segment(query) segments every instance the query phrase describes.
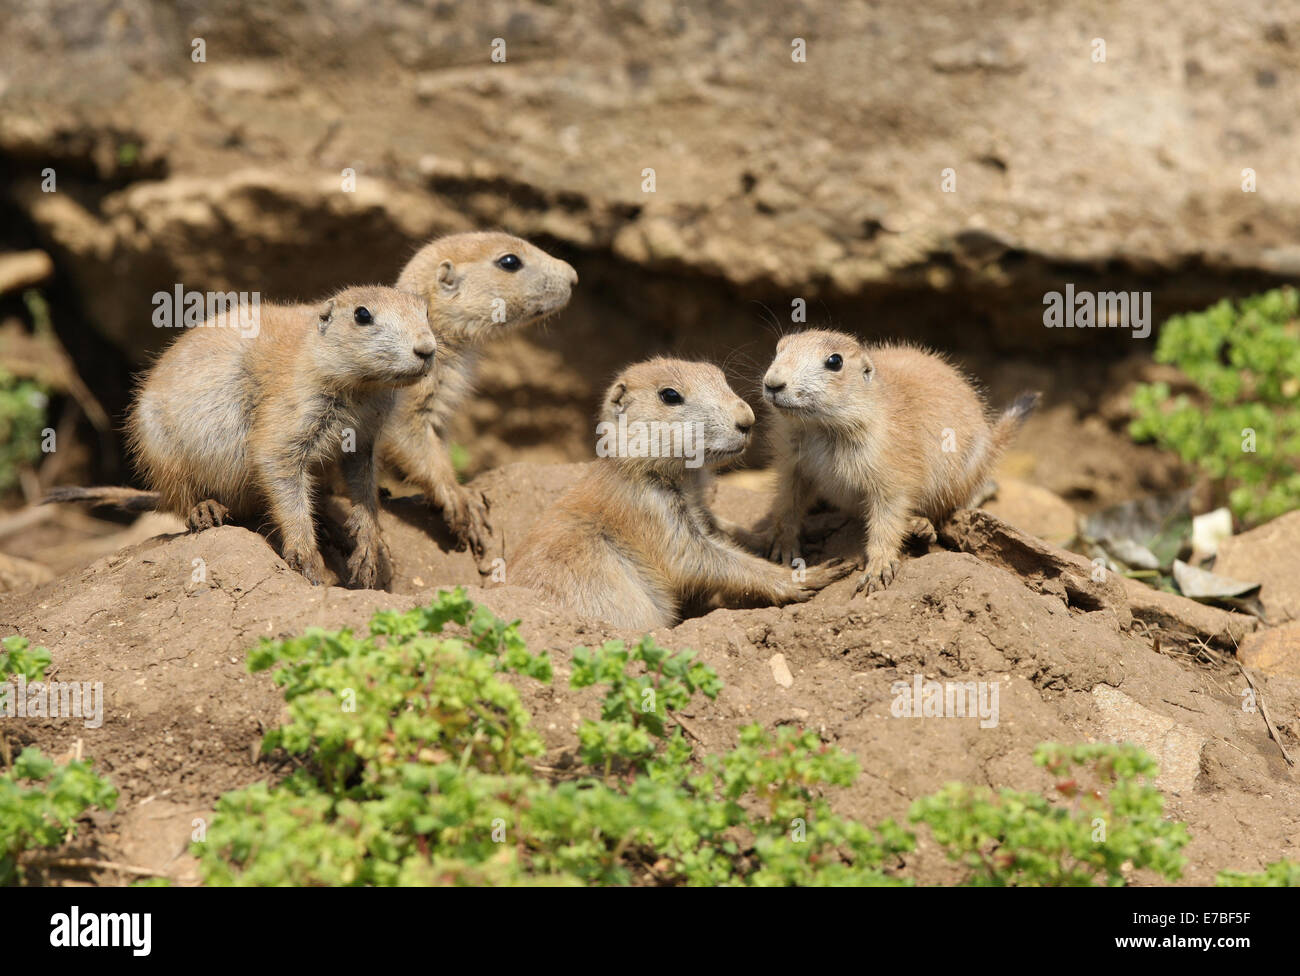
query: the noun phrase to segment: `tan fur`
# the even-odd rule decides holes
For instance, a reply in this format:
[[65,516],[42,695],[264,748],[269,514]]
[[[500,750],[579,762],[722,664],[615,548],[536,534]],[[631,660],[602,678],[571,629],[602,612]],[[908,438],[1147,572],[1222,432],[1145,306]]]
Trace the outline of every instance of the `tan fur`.
[[[960,372],[936,354],[906,345],[865,346],[849,334],[813,329],[783,337],[764,379],[764,397],[775,415],[773,443],[779,498],[773,511],[769,555],[780,563],[798,557],[801,524],[809,506],[819,497],[844,510],[860,514],[866,522],[865,574],[857,590],[887,587],[897,572],[902,545],[909,532],[934,537],[931,527],[971,500],[972,495],[982,486],[1038,395],[1023,398],[991,426],[983,399]],[[841,369],[828,368],[829,358],[839,355]]]
[[[396,407],[379,440],[379,458],[403,473],[440,511],[462,550],[468,546],[481,562],[490,526],[485,498],[457,483],[446,441],[448,424],[472,389],[478,354],[484,343],[557,312],[567,304],[578,276],[571,266],[516,237],[500,233],[466,233],[441,238],[426,245],[408,262],[395,287],[419,295],[427,302],[430,322],[439,342],[438,358],[431,374],[398,395]],[[515,272],[503,270],[496,262],[509,253],[518,256],[523,266]]]
[[[317,547],[313,517],[313,497],[317,468],[329,461],[340,464],[354,505],[346,527],[356,544],[348,565],[352,585],[371,587],[380,582],[385,554],[378,526],[373,442],[393,403],[395,388],[415,382],[430,371],[436,347],[424,303],[408,294],[384,287],[348,288],[318,303],[287,306],[262,305],[257,335],[242,335],[238,328],[207,325],[186,331],[156,361],[139,391],[128,422],[128,444],[146,482],[159,494],[158,508],[186,517],[192,529],[269,512],[279,532],[285,560],[314,584],[324,582],[324,564]],[[370,311],[373,323],[357,323],[357,308]],[[355,439],[355,450],[343,450],[348,430]]]
[[[717,596],[725,600],[777,604],[803,601],[849,569],[835,564],[808,571],[804,581],[740,549],[722,534],[705,501],[710,467],[739,455],[747,446],[755,416],[749,406],[729,388],[721,371],[714,365],[659,358],[629,366],[608,389],[599,420],[615,424],[621,414],[630,422],[688,422],[695,425],[702,466],[690,467],[684,457],[604,457],[533,527],[509,570],[509,581],[543,591],[562,608],[624,628],[647,630],[677,623],[681,601],[692,596]],[[665,404],[659,395],[666,387],[677,391],[685,401],[677,405]]]

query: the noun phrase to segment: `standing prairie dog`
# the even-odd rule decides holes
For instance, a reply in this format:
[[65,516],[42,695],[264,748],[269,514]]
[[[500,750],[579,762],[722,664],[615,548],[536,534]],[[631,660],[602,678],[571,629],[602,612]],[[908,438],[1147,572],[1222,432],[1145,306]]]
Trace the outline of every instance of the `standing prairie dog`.
[[183,334],[157,359],[140,388],[128,421],[128,445],[152,493],[119,488],[55,489],[46,501],[95,501],[168,511],[186,518],[192,531],[269,511],[279,532],[285,561],[314,584],[324,583],[325,567],[316,542],[312,496],[319,467],[332,460],[342,468],[353,505],[346,527],[356,546],[347,563],[351,585],[372,588],[381,582],[385,552],[379,529],[374,447],[381,425],[392,408],[396,389],[426,377],[432,368],[436,346],[424,302],[411,294],[379,286],[347,288],[318,303],[283,306],[262,304],[256,330],[206,323]]
[[933,525],[970,501],[1039,399],[1039,393],[1024,393],[991,425],[983,399],[960,372],[936,354],[906,345],[866,346],[849,334],[811,329],[783,337],[763,381],[763,397],[775,412],[774,453],[778,476],[777,501],[773,511],[769,556],[782,563],[798,556],[800,532],[807,509],[818,497],[864,518],[866,525],[866,572],[856,591],[885,588],[897,573],[902,545],[909,532],[933,538]]
[[852,569],[836,562],[796,575],[741,550],[722,534],[705,501],[710,468],[745,451],[755,417],[750,407],[730,389],[720,369],[710,364],[658,358],[630,366],[614,381],[603,402],[596,463],[531,530],[512,564],[511,582],[536,589],[576,613],[624,628],[647,630],[677,623],[681,601],[690,595],[779,604],[807,601],[816,591]]
[[432,241],[415,254],[401,273],[395,287],[421,297],[428,304],[429,320],[438,340],[438,360],[430,374],[399,394],[394,412],[388,420],[378,443],[379,460],[400,470],[440,510],[460,549],[468,547],[477,559],[483,560],[489,528],[485,498],[458,483],[446,441],[448,424],[472,388],[479,352],[484,343],[560,311],[568,302],[578,279],[573,267],[523,240],[504,233],[460,233]]

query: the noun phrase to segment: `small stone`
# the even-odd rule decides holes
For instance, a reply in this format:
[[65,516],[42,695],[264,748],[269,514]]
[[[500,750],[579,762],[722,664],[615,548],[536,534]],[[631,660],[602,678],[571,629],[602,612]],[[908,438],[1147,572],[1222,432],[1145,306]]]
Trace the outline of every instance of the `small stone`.
[[1293,511],[1247,532],[1221,541],[1212,572],[1231,578],[1259,582],[1261,586],[1259,597],[1269,624],[1278,624],[1300,618],[1300,511]]
[[1259,631],[1248,636],[1242,644],[1236,655],[1242,664],[1268,673],[1283,674],[1300,677],[1300,620],[1282,626]]
[[782,653],[777,653],[768,660],[775,682],[782,687],[789,688],[793,685],[793,676]]
[[1110,741],[1132,743],[1142,748],[1156,760],[1160,769],[1154,785],[1162,791],[1178,793],[1191,791],[1200,772],[1200,754],[1206,738],[1194,730],[1148,708],[1116,689],[1103,683],[1093,687],[1092,695],[1100,716],[1104,737]]

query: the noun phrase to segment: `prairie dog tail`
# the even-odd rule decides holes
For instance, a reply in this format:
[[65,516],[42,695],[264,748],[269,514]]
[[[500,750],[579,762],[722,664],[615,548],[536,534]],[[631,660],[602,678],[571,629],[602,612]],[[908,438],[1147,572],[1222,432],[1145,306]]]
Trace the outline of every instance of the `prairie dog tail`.
[[156,511],[160,502],[160,494],[131,488],[107,486],[91,487],[63,486],[50,489],[40,504],[79,502],[97,506],[106,505],[115,507],[128,512]]
[[1020,394],[1002,414],[994,426],[992,440],[993,456],[998,457],[1007,449],[1024,422],[1037,406],[1041,399],[1042,394],[1037,391],[1027,391]]
[[993,469],[1007,449],[1027,417],[1035,408],[1041,398],[1041,393],[1028,391],[1019,395],[991,427],[988,436],[982,438],[966,462],[965,471],[971,495],[962,504],[970,504],[970,500],[983,488]]

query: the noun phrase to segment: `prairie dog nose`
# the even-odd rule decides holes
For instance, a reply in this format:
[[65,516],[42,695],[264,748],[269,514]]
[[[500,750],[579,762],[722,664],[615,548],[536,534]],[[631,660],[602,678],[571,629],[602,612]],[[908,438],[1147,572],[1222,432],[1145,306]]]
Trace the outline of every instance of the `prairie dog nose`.
[[431,335],[422,338],[414,345],[413,350],[414,354],[418,357],[425,360],[431,359],[434,355],[436,350],[436,344],[434,339]]
[[778,375],[770,372],[764,377],[764,388],[767,393],[775,393],[780,391],[785,388],[787,382]]
[[560,262],[562,268],[566,275],[570,287],[576,287],[579,282],[578,274],[574,268],[566,262]]
[[733,419],[738,430],[743,433],[747,434],[754,424],[755,417],[752,409],[744,400],[739,400],[733,411]]

